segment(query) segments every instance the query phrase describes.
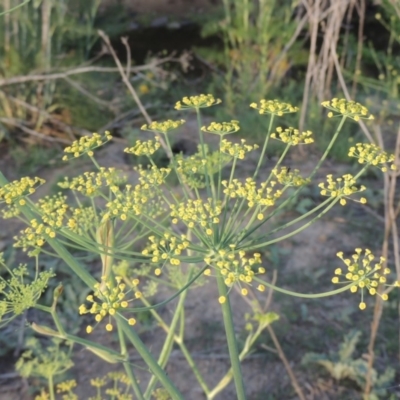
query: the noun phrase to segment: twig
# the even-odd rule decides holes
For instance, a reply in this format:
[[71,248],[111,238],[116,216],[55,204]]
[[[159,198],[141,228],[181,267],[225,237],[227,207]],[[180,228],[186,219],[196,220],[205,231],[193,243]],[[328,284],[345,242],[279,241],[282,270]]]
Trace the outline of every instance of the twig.
[[[119,68],[113,67],[84,66],[62,72],[44,74],[28,75],[22,76],[18,76],[6,79],[0,79],[0,87],[8,85],[17,84],[36,81],[43,81],[60,79],[64,79],[69,76],[74,75],[92,72],[107,73],[114,73],[119,72]],[[130,72],[138,72],[153,69],[158,66],[164,63],[174,61],[178,62],[178,60],[172,57],[164,57],[166,58],[156,59],[152,60],[150,63],[143,65],[130,68]]]
[[66,77],[63,79],[82,94],[87,97],[94,102],[98,104],[103,107],[107,108],[112,111],[115,112],[109,102],[102,100],[93,95],[76,82],[69,78],[70,77]]
[[[102,31],[98,29],[98,34],[103,40],[106,44],[116,64],[123,81],[127,87],[138,107],[145,119],[148,124],[151,124],[152,121],[135,90],[127,76],[121,63],[115,52],[115,51],[111,44],[108,36]],[[158,136],[160,139],[160,143],[167,155],[170,160],[173,156],[171,152],[165,141],[159,134]]]
[[301,388],[285,355],[282,348],[281,347],[279,342],[271,325],[268,325],[267,328],[271,337],[272,341],[273,341],[278,353],[278,355],[284,365],[287,372],[290,378],[293,387],[300,399],[301,400],[306,400],[306,398],[303,393]]
[[57,118],[48,112],[30,104],[20,99],[7,95],[2,91],[0,89],[0,94],[5,96],[6,98],[10,100],[16,104],[21,106],[25,108],[33,113],[36,113],[44,116],[50,121],[57,125],[61,126],[66,132],[71,140],[72,141],[76,139],[72,131],[76,131],[83,135],[88,135],[92,133],[87,130],[82,128],[78,128],[70,125]]
[[[385,227],[384,238],[382,246],[382,255],[387,261],[389,250],[389,238],[392,236],[397,277],[399,280],[400,275],[399,244],[394,205],[396,182],[396,175],[395,173],[390,176],[386,174],[384,176],[385,211]],[[375,357],[374,349],[378,330],[383,310],[383,302],[380,296],[377,295],[374,310],[373,320],[371,324],[371,330],[368,348],[368,367],[366,375],[366,382],[364,390],[365,397],[368,397],[372,387],[372,378],[371,374]],[[399,169],[400,159],[400,127],[399,127],[396,144],[395,155],[395,164]],[[375,132],[380,146],[383,150],[384,145],[381,131],[379,127],[376,127]]]
[[311,42],[310,47],[308,64],[305,81],[304,88],[302,103],[302,108],[299,123],[299,129],[303,130],[306,115],[307,105],[309,100],[310,92],[311,80],[315,66],[316,60],[316,56],[315,56],[317,40],[318,28],[319,21],[318,17],[318,13],[320,5],[320,0],[316,0],[312,11],[306,0],[303,0],[303,4],[307,10],[308,20],[310,25],[311,35]]
[[26,133],[40,138],[51,142],[57,142],[66,144],[70,144],[70,141],[65,139],[57,138],[52,137],[38,132],[25,126],[19,121],[15,119],[11,118],[0,118],[0,121],[6,124],[9,124],[17,127]]
[[295,31],[290,39],[286,44],[280,53],[278,57],[274,60],[274,64],[271,70],[271,79],[274,79],[276,72],[280,65],[281,60],[282,61],[286,54],[295,42],[298,37],[303,29],[304,26],[308,20],[308,16],[306,13],[301,20],[297,24],[296,30]]
[[[335,66],[337,75],[343,91],[347,100],[350,100],[350,95],[347,88],[340,66],[334,44],[332,42],[331,50],[331,54],[334,61]],[[365,124],[361,119],[359,122],[362,129],[365,135],[370,142],[371,143],[375,143],[375,142],[367,128]]]
[[128,38],[126,37],[121,37],[121,41],[125,47],[127,55],[127,59],[126,74],[128,80],[129,78],[131,66],[131,51],[130,47],[128,43]]
[[353,99],[355,97],[357,85],[357,78],[360,71],[361,65],[362,53],[364,40],[363,35],[364,31],[365,17],[366,7],[365,0],[359,0],[360,2],[358,9],[359,19],[358,39],[357,48],[356,64],[353,78],[352,95]]

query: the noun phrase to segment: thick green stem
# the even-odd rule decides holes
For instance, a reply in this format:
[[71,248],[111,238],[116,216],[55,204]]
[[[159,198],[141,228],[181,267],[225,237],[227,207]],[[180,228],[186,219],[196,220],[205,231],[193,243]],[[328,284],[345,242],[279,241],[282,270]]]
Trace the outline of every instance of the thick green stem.
[[[136,397],[139,400],[145,400],[145,398],[142,393],[138,384],[138,380],[136,378],[129,362],[130,361],[125,361],[123,362],[124,368],[129,379]],[[118,335],[121,349],[121,353],[124,357],[124,358],[128,355],[126,343],[124,335],[121,327],[119,321],[117,321],[118,331]]]
[[168,377],[164,371],[159,365],[147,348],[141,340],[135,331],[121,316],[117,315],[116,318],[120,325],[125,335],[135,348],[150,369],[152,374],[156,376],[164,387],[168,392],[173,400],[184,400],[183,396],[178,390],[173,383]]
[[[181,294],[170,326],[162,349],[159,357],[158,362],[161,368],[164,368],[167,363],[172,350],[173,345],[174,341],[175,331],[180,318],[181,312],[184,306],[185,301],[188,291],[186,290],[181,293]],[[148,398],[152,392],[157,381],[156,377],[154,374],[150,379],[147,388],[145,392],[145,398]],[[151,313],[156,313],[153,309]]]
[[234,328],[232,313],[228,294],[227,287],[224,282],[223,276],[218,271],[217,279],[219,295],[225,298],[225,301],[221,305],[225,330],[231,363],[232,367],[236,390],[237,398],[239,400],[246,400],[245,390],[241,368],[239,354],[235,335]]
[[55,400],[54,385],[53,379],[53,375],[50,375],[48,378],[48,386],[49,390],[50,400]]

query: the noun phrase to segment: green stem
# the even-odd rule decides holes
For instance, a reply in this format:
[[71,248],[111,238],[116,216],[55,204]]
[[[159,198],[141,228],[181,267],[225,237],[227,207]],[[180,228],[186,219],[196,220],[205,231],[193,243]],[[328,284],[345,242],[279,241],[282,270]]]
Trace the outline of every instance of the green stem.
[[[182,309],[183,309],[188,290],[184,290],[181,294],[177,305],[174,314],[172,321],[167,332],[167,336],[165,340],[164,344],[159,356],[158,363],[162,369],[167,363],[172,350],[176,328],[179,321]],[[152,375],[145,392],[145,398],[149,398],[149,397],[152,392],[157,381],[156,375]],[[152,314],[156,313],[153,309]]]
[[[203,132],[201,129],[201,119],[200,110],[196,107],[196,112],[198,127],[199,136],[200,140],[200,144],[202,153],[203,160],[207,161],[206,160],[205,146]],[[208,169],[207,162],[206,162],[204,170],[205,170],[205,175],[207,191],[208,198],[213,197],[211,196],[210,187],[211,189],[210,182],[210,178],[208,173]],[[215,200],[215,196],[214,194],[214,198]]]
[[55,400],[54,385],[53,379],[53,375],[50,375],[48,378],[48,385],[50,398],[51,400]]
[[153,375],[157,377],[161,383],[171,396],[173,400],[184,400],[183,396],[178,390],[173,383],[168,377],[164,371],[159,365],[147,348],[141,340],[135,331],[121,316],[117,315],[116,317],[117,321],[121,324],[121,328],[125,335],[135,348],[150,369]]
[[247,250],[254,250],[254,249],[262,247],[272,245],[270,244],[276,243],[289,238],[295,235],[308,227],[313,224],[316,220],[320,218],[330,210],[340,199],[341,198],[334,198],[336,199],[319,214],[311,220],[303,225],[297,229],[285,235],[279,237],[275,239],[254,245],[247,247],[249,248],[246,247]]
[[312,172],[309,177],[309,179],[313,179],[312,178],[316,173],[327,156],[331,150],[338,136],[347,117],[344,115],[341,120],[335,132],[335,133],[330,142],[324,153]]
[[[316,207],[304,214],[295,219],[292,220],[271,230],[265,235],[260,235],[257,239],[257,241],[261,240],[269,236],[274,233],[282,230],[287,228],[292,225],[299,223],[303,219],[307,218],[316,212],[321,208],[325,207],[333,199],[328,197],[324,202],[320,204]],[[239,238],[237,243],[238,245],[254,232],[258,230],[266,221],[262,221],[251,229],[247,231],[243,229],[243,234]]]
[[257,277],[253,277],[254,280],[278,292],[295,297],[313,299],[332,296],[338,294],[342,293],[348,290],[353,286],[357,286],[363,279],[356,281],[350,283],[342,288],[331,291],[321,293],[311,294],[306,294],[298,292],[295,292],[278,287],[267,282]]
[[[269,321],[259,322],[259,325],[254,333],[250,333],[247,338],[245,342],[242,350],[239,356],[240,361],[243,361],[247,355],[248,355],[257,339],[266,327],[273,321]],[[232,379],[233,375],[233,368],[231,367],[225,375],[213,389],[209,393],[207,396],[207,400],[211,400],[215,398],[215,396],[219,393],[229,384]]]
[[267,135],[265,139],[263,147],[260,158],[259,159],[253,178],[254,179],[256,178],[262,163],[263,162],[267,146],[271,132],[274,118],[274,114],[271,114],[268,130]]
[[219,295],[224,297],[226,300],[221,306],[226,335],[230,358],[231,363],[232,367],[236,390],[237,398],[239,400],[246,400],[245,390],[244,385],[240,362],[238,349],[235,334],[231,307],[228,294],[227,287],[224,282],[223,277],[218,270],[217,280]]
[[[124,361],[126,362],[123,362],[124,368],[129,379],[136,397],[139,400],[145,400],[145,398],[142,393],[138,384],[138,380],[137,380],[131,367],[128,361]],[[121,353],[124,358],[127,358],[128,353],[126,344],[125,337],[121,328],[119,321],[117,321],[118,333],[119,340],[121,349]]]

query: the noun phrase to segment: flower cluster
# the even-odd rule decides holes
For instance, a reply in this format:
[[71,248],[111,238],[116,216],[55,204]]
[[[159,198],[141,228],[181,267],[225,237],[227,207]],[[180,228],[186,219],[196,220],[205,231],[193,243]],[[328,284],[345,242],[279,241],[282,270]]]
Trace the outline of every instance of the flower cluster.
[[56,235],[56,231],[63,227],[65,217],[68,211],[68,206],[66,203],[66,197],[60,193],[53,196],[46,196],[38,201],[37,206],[41,215],[40,219],[32,219],[29,226],[22,231],[20,233],[19,237],[15,237],[16,241],[13,247],[22,247],[24,252],[30,247],[42,247],[48,238],[54,238]]
[[[242,184],[238,179],[234,179],[229,183],[225,180],[220,183],[225,187],[223,193],[232,198],[243,198],[247,200],[249,208],[254,207],[256,205],[267,207],[273,206],[276,200],[280,198],[282,194],[282,190],[273,190],[273,188],[277,183],[273,181],[269,182],[269,187],[266,182],[261,183],[259,189],[254,179],[249,177]],[[263,219],[263,216],[259,215],[259,219]]]
[[198,152],[188,157],[184,157],[182,153],[175,156],[176,168],[185,183],[191,188],[205,188],[205,181],[204,177],[207,173],[210,177],[221,170],[220,169],[233,159],[229,156],[221,153],[217,151],[210,153],[208,149],[208,146],[204,145],[205,158],[202,150],[199,148]]
[[170,131],[176,129],[185,123],[185,120],[181,119],[183,120],[172,121],[174,120],[169,120],[162,122],[153,122],[147,125],[147,124],[144,125],[140,128],[143,130],[159,133],[166,134]]
[[126,177],[121,177],[115,168],[107,168],[101,167],[98,172],[84,172],[84,174],[76,177],[70,181],[67,176],[64,181],[58,184],[61,188],[73,190],[79,192],[88,197],[93,197],[99,194],[104,187],[110,187],[110,190],[115,193],[119,190],[118,186],[126,181]]
[[273,138],[281,141],[284,143],[289,144],[293,146],[301,144],[309,144],[314,142],[313,138],[311,138],[312,134],[312,131],[300,132],[299,130],[292,127],[283,130],[280,126],[276,129],[276,133],[271,133],[271,138]]
[[328,117],[330,118],[334,116],[334,112],[344,116],[354,120],[354,121],[358,121],[361,119],[365,119],[372,120],[375,118],[371,115],[366,107],[361,105],[361,104],[354,101],[348,101],[345,99],[339,99],[335,98],[330,101],[326,101],[322,102],[322,105],[332,111],[328,113]]
[[225,139],[223,139],[221,143],[220,151],[223,153],[227,154],[235,158],[244,159],[246,154],[247,153],[254,150],[258,148],[258,144],[251,145],[247,145],[245,140],[243,139],[242,138],[240,143],[232,143]]
[[154,154],[160,147],[161,146],[159,137],[155,137],[155,139],[144,142],[137,140],[135,146],[134,146],[130,148],[126,148],[125,147],[124,152],[129,154],[133,154],[137,156],[150,156]]
[[[207,256],[204,260],[210,267],[220,270],[221,275],[224,277],[224,281],[227,286],[231,288],[234,284],[238,284],[241,286],[244,284],[251,285],[253,278],[256,274],[261,274],[265,273],[265,268],[261,266],[262,261],[260,253],[255,253],[249,259],[244,251],[235,251],[235,246],[232,244],[228,250],[221,249],[211,256]],[[248,289],[244,287],[241,287],[241,292],[245,297],[248,293]],[[265,290],[265,285],[260,285],[256,288],[261,291]],[[211,269],[207,269],[204,274],[211,275]],[[219,300],[222,304],[226,298],[220,298]]]
[[299,175],[299,170],[295,168],[292,172],[289,168],[285,167],[281,167],[279,172],[279,169],[275,168],[272,171],[272,173],[276,178],[279,183],[284,186],[296,186],[298,187],[310,183],[310,179],[308,178],[304,178]]
[[[91,303],[91,307],[88,309],[84,303],[79,308],[79,314],[81,315],[89,313],[95,315],[95,320],[98,325],[106,316],[110,317],[105,327],[107,331],[113,331],[113,326],[111,322],[111,316],[127,308],[130,302],[141,297],[142,293],[138,290],[134,290],[134,299],[126,300],[127,295],[133,290],[126,290],[126,284],[122,282],[122,277],[115,276],[116,285],[112,284],[103,277],[101,283],[96,283],[94,287],[95,289],[93,294],[87,296],[86,300]],[[137,287],[139,283],[139,279],[133,279],[131,283],[133,288]],[[86,329],[86,333],[91,333],[94,329],[90,324]],[[130,325],[134,325],[136,321],[133,317],[127,320]]]
[[[380,164],[392,163],[395,159],[394,154],[389,154],[384,151],[374,144],[362,143],[358,143],[349,149],[348,156],[356,158],[361,165],[367,163],[376,166]],[[388,171],[387,170],[387,166],[384,165],[379,168],[384,172]],[[396,171],[396,167],[393,163],[390,168]]]
[[15,316],[22,314],[26,310],[34,306],[46,288],[49,280],[51,278],[56,275],[50,270],[40,272],[34,281],[30,283],[26,283],[26,276],[29,276],[28,270],[26,264],[21,264],[12,270],[8,269],[4,262],[2,253],[0,253],[0,265],[9,271],[10,276],[7,280],[0,276],[0,320],[3,324],[8,322],[3,317],[8,314],[14,315],[8,319],[11,319]]
[[77,385],[76,381],[74,379],[70,380],[64,381],[56,385],[56,390],[57,394],[66,393],[62,396],[63,400],[78,400],[78,398],[72,391]]
[[[351,293],[356,293],[361,288],[361,301],[359,306],[362,310],[366,308],[366,304],[364,301],[364,289],[368,290],[370,295],[379,295],[384,300],[388,300],[388,295],[378,293],[377,289],[380,284],[385,284],[387,280],[386,275],[390,274],[390,269],[382,266],[385,262],[385,258],[381,257],[379,263],[372,265],[375,256],[366,248],[362,257],[362,249],[357,248],[352,256],[352,259],[344,259],[342,251],[336,254],[344,263],[347,267],[347,271],[345,274],[340,267],[335,270],[335,276],[331,281],[336,284],[341,283],[349,283],[354,282],[354,285],[350,289]],[[339,276],[344,276],[347,280],[340,280]],[[398,286],[398,282],[396,281],[396,286]]]
[[[68,155],[63,156],[62,160],[66,161],[71,158],[75,158],[79,157],[84,154],[88,154],[88,156],[92,157],[94,153],[93,152],[94,149],[101,146],[111,140],[112,136],[110,132],[106,131],[103,137],[97,133],[94,133],[90,136],[83,136],[78,140],[74,141],[71,145],[65,148],[64,151]],[[72,155],[70,158],[68,154]]]
[[205,132],[218,135],[223,136],[237,132],[240,128],[239,125],[239,121],[235,120],[230,121],[232,122],[224,122],[220,123],[212,122],[208,127],[204,126],[200,129]]
[[[180,237],[173,236],[169,233],[164,233],[163,237],[159,238],[154,236],[150,236],[149,238],[150,243],[142,252],[143,255],[151,257],[151,261],[154,263],[158,263],[162,262],[164,266],[167,262],[172,265],[179,266],[180,265],[180,261],[179,257],[183,251],[189,247],[190,243],[185,235],[181,235]],[[161,268],[157,268],[155,271],[156,276],[161,274]]]
[[[97,400],[101,398],[111,398],[121,400],[131,400],[134,395],[130,392],[131,382],[127,375],[122,372],[116,371],[112,371],[101,377],[97,377],[90,380],[90,385],[94,388],[96,388],[97,394],[95,397],[88,397],[88,400]],[[62,395],[62,400],[78,400],[78,396],[73,391],[76,387],[76,380],[68,380],[57,384],[56,387],[56,392]],[[35,400],[49,400],[50,396],[46,391],[42,390],[41,394],[35,397]]]
[[197,109],[209,107],[217,104],[221,103],[221,99],[215,99],[213,95],[209,94],[206,95],[202,94],[197,96],[183,97],[182,101],[178,101],[175,106],[175,109],[179,110],[188,109]]
[[[103,215],[103,220],[113,217],[117,217],[122,220],[126,220],[129,213],[131,212],[136,216],[142,215],[146,209],[146,216],[154,218],[162,209],[164,202],[159,198],[158,203],[150,202],[150,200],[160,195],[158,186],[162,184],[169,173],[171,169],[153,167],[144,171],[141,167],[137,169],[139,173],[139,184],[134,186],[127,184],[125,187],[124,191],[119,191],[115,193],[115,199],[114,199],[106,204],[107,212]],[[147,209],[145,205],[149,206]]]
[[88,206],[90,207],[85,207],[71,208],[71,217],[67,220],[66,225],[69,230],[79,235],[83,235],[84,232],[88,232],[91,229],[97,226],[99,222],[99,218],[94,209],[95,208]]
[[8,206],[16,202],[20,205],[25,205],[26,203],[25,197],[34,193],[37,187],[45,183],[45,180],[37,177],[34,178],[24,177],[19,180],[16,180],[7,184],[0,188],[0,202],[5,202]]
[[214,226],[220,222],[219,216],[222,211],[220,202],[215,205],[210,197],[206,202],[200,199],[194,200],[189,199],[186,203],[183,202],[177,205],[170,205],[171,211],[172,223],[177,224],[179,220],[183,221],[189,228],[201,227],[208,236],[212,235],[214,231]]
[[300,109],[297,107],[295,107],[287,103],[281,102],[277,100],[261,100],[259,104],[255,103],[251,103],[249,107],[259,110],[259,114],[269,114],[274,115],[281,116],[287,113],[297,112]]
[[[341,177],[334,180],[330,173],[327,177],[327,185],[323,182],[318,185],[321,189],[321,195],[333,197],[340,198],[340,203],[343,207],[346,203],[346,198],[355,193],[365,191],[366,187],[362,185],[359,188],[355,186],[356,181],[351,174],[346,174]],[[359,200],[360,203],[365,204],[367,201],[364,197]],[[357,201],[352,199],[350,200]]]

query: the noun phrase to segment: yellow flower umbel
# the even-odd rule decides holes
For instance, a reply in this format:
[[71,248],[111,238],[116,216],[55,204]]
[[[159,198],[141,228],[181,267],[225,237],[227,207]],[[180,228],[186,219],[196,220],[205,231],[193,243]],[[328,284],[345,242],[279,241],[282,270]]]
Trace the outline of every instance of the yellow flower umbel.
[[197,96],[184,97],[181,101],[176,102],[175,109],[179,110],[188,109],[197,109],[209,107],[221,103],[221,99],[215,99],[213,95],[209,94],[205,95],[201,94]]
[[45,183],[45,180],[37,177],[34,178],[24,177],[19,180],[16,180],[7,184],[0,188],[0,203],[4,202],[8,205],[15,203],[21,205],[25,205],[26,203],[25,197],[34,193],[37,187]]
[[340,203],[343,207],[346,203],[346,198],[353,201],[359,202],[364,204],[368,201],[364,198],[361,198],[359,201],[349,198],[349,196],[355,193],[365,191],[366,187],[362,185],[359,188],[355,186],[356,181],[352,175],[348,174],[343,175],[341,178],[337,178],[335,182],[332,176],[330,173],[327,177],[327,186],[325,183],[321,183],[317,186],[321,188],[321,195],[333,197],[340,198]]
[[[387,172],[387,167],[385,164],[394,162],[395,158],[393,154],[389,154],[384,151],[374,144],[362,143],[358,143],[349,149],[348,156],[356,158],[360,164],[369,164],[374,166],[378,166],[383,172]],[[393,163],[389,168],[396,171],[396,167]],[[379,164],[384,164],[380,167]]]
[[161,146],[159,137],[155,137],[155,139],[144,142],[137,140],[135,146],[134,146],[130,148],[126,148],[125,147],[124,152],[129,154],[133,154],[137,156],[143,156],[143,155],[148,157],[154,154],[160,147]]
[[304,178],[300,176],[300,172],[297,168],[291,171],[288,167],[283,167],[279,168],[281,169],[275,168],[272,170],[272,174],[276,177],[277,181],[282,185],[287,186],[296,186],[298,187],[310,183],[311,180],[308,178]]
[[145,124],[140,128],[143,130],[158,133],[166,134],[170,131],[176,129],[185,123],[185,120],[181,119],[182,120],[175,120],[177,121],[169,120],[162,122],[155,122],[155,121],[149,124]]
[[163,238],[158,238],[154,236],[150,236],[149,239],[150,243],[142,252],[143,255],[151,257],[151,263],[160,263],[164,264],[160,267],[156,268],[155,273],[157,276],[161,274],[163,266],[168,263],[174,266],[179,266],[181,262],[179,257],[183,251],[189,247],[190,243],[185,235],[181,235],[180,237],[173,236],[168,233],[164,233]]
[[[134,291],[134,298],[127,300],[126,299],[127,294],[133,290],[126,291],[126,284],[121,282],[123,277],[118,276],[115,278],[116,286],[111,285],[110,280],[106,281],[102,276],[102,282],[95,284],[94,288],[95,288],[93,295],[87,296],[86,300],[93,304],[88,309],[84,303],[79,308],[79,314],[81,315],[89,313],[95,315],[96,325],[102,321],[107,315],[109,318],[108,322],[105,327],[107,331],[113,331],[113,326],[111,322],[111,317],[117,313],[122,311],[127,308],[130,302],[141,297],[142,293],[137,290]],[[135,318],[131,318],[126,320],[130,325],[134,325],[136,322]],[[131,281],[134,288],[138,286],[139,282],[138,278]],[[90,325],[86,327],[86,332],[90,334],[94,328]],[[100,288],[104,286],[104,290]]]
[[212,122],[208,127],[204,126],[200,129],[205,132],[218,135],[223,136],[237,132],[240,128],[239,125],[239,121],[235,120],[230,121],[232,122],[224,122],[220,123]]
[[[343,251],[336,254],[344,263],[347,267],[347,272],[343,273],[341,268],[337,268],[335,271],[335,277],[331,279],[334,284],[355,282],[354,284],[350,289],[351,293],[356,293],[361,288],[361,301],[359,305],[360,309],[362,310],[366,308],[366,304],[364,301],[364,290],[368,290],[370,295],[379,295],[384,301],[388,300],[388,295],[378,293],[377,289],[380,284],[386,284],[386,277],[390,272],[389,268],[383,267],[385,260],[382,256],[377,264],[371,265],[375,257],[368,248],[364,250],[364,254],[362,257],[362,249],[357,248],[352,256],[352,260],[343,258]],[[340,280],[340,276],[344,276],[347,280]]]
[[84,196],[93,197],[97,196],[101,193],[102,189],[107,187],[110,188],[111,192],[115,193],[119,190],[118,186],[126,182],[126,177],[123,176],[113,167],[108,168],[100,167],[98,172],[85,172],[81,175],[70,180],[67,176],[63,181],[57,184],[62,188],[82,193]]
[[[99,135],[98,133],[94,133],[90,136],[83,136],[78,140],[75,141],[69,146],[64,149],[64,152],[67,153],[61,160],[66,161],[72,158],[77,158],[84,154],[88,154],[90,158],[94,155],[93,150],[96,148],[101,146],[111,140],[112,138],[111,134],[107,130],[103,136]],[[69,153],[72,157],[68,156]]]
[[314,142],[313,138],[311,138],[312,134],[312,131],[301,132],[301,134],[299,130],[292,127],[283,130],[280,126],[276,129],[276,133],[271,133],[271,138],[282,141],[284,143],[289,144],[293,146],[301,144],[309,144]]
[[250,103],[250,107],[258,110],[260,114],[270,114],[280,116],[284,115],[283,114],[296,112],[300,109],[297,107],[295,107],[288,103],[281,102],[277,100],[261,100],[260,104],[254,103]]
[[223,192],[228,198],[242,198],[247,200],[249,209],[256,205],[263,206],[263,210],[274,205],[276,200],[280,198],[283,192],[278,189],[273,189],[277,182],[272,181],[267,184],[266,182],[262,182],[258,188],[256,181],[252,178],[247,178],[244,183],[241,182],[237,179],[233,179],[230,183],[225,180],[221,182],[222,186],[224,187]]
[[345,99],[339,99],[335,98],[330,101],[325,101],[320,104],[325,107],[332,111],[328,113],[328,118],[334,117],[335,113],[349,118],[355,121],[359,121],[361,119],[373,120],[375,118],[371,115],[366,107],[354,101],[348,101]]
[[[244,251],[235,251],[235,246],[231,244],[230,249],[226,250],[220,249],[215,255],[207,257],[203,260],[211,267],[219,270],[224,279],[225,284],[230,288],[235,284],[239,285],[241,293],[245,297],[248,293],[248,289],[244,286],[251,284],[255,275],[265,273],[265,268],[261,266],[261,253],[255,253],[249,259]],[[260,291],[264,291],[265,287],[260,285],[256,288]],[[211,274],[211,270],[206,270],[205,272],[206,276]],[[226,300],[223,298],[222,303]],[[219,301],[221,304],[221,297]]]
[[247,145],[245,139],[241,139],[240,143],[232,143],[225,139],[224,138],[221,142],[220,151],[225,154],[229,155],[234,158],[243,159],[245,158],[246,153],[247,153],[254,150],[258,148],[258,144],[251,145]]
[[184,222],[187,227],[198,231],[208,236],[212,236],[214,232],[217,228],[220,221],[219,217],[222,212],[220,201],[215,205],[210,197],[206,202],[200,199],[194,200],[189,199],[185,202],[182,202],[177,205],[170,205],[171,212],[170,215],[172,218],[172,223],[176,224],[180,221]]

